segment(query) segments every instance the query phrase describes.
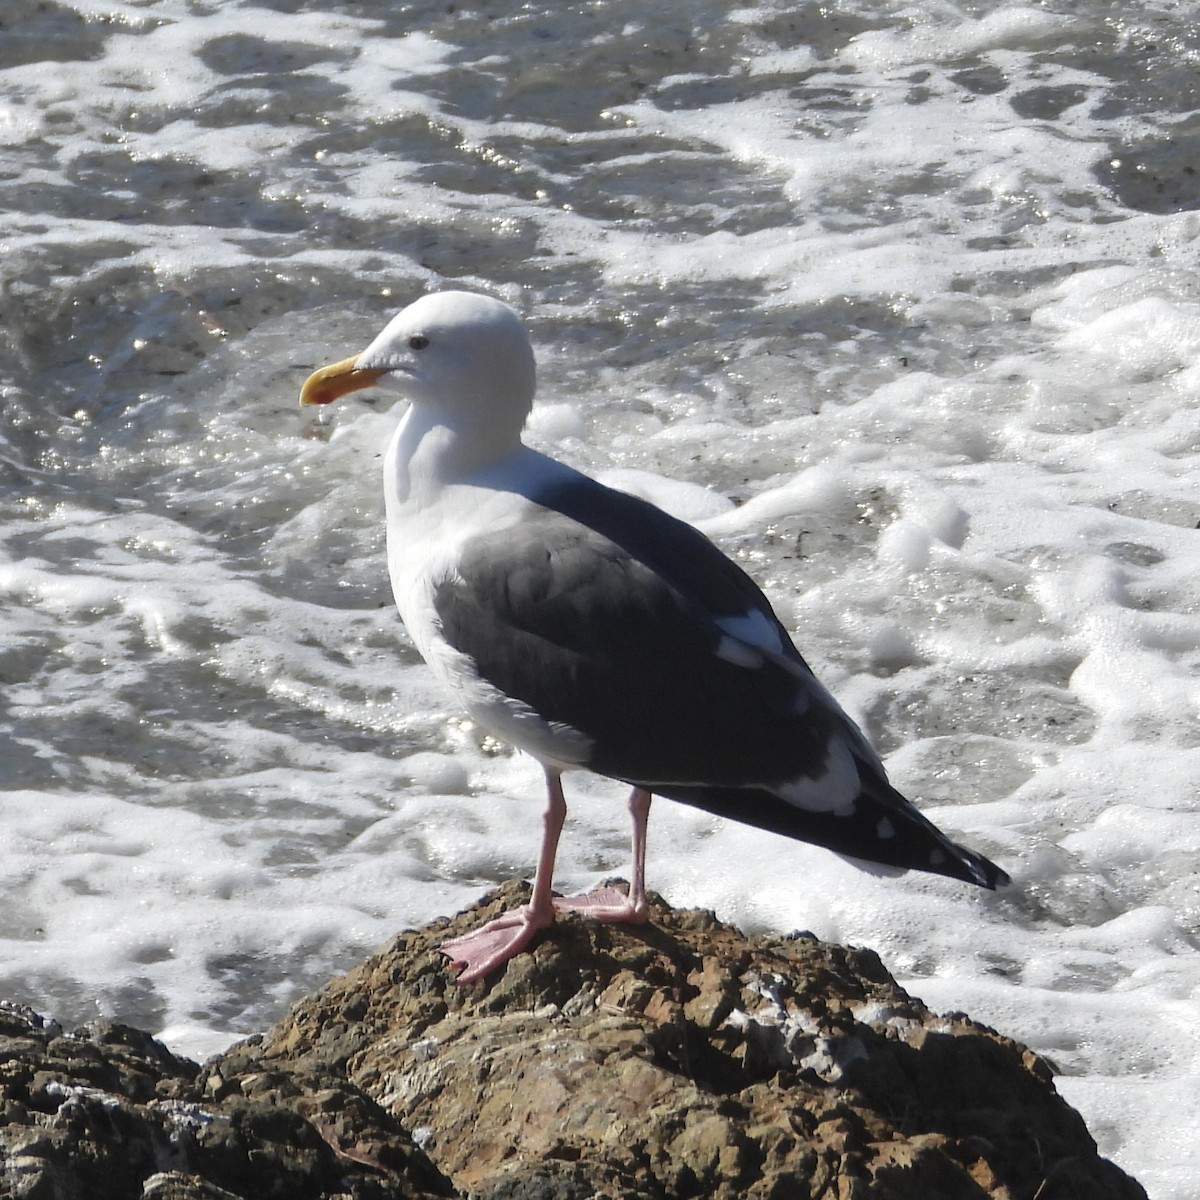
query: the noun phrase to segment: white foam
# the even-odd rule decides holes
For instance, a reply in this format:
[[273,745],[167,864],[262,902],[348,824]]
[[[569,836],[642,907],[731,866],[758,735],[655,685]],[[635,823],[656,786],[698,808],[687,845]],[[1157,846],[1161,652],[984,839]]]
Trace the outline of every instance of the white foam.
[[[877,948],[917,994],[1024,1038],[1068,1072],[1059,1082],[1102,1145],[1162,1200],[1187,1200],[1194,1191],[1200,850],[1200,575],[1196,570],[1200,315],[1193,270],[1200,223],[1184,182],[1179,211],[1131,204],[1136,187],[1112,160],[1158,152],[1168,196],[1179,115],[1151,88],[1186,65],[1187,21],[1135,1],[1115,42],[1106,8],[852,7],[848,27],[814,13],[798,42],[770,5],[745,5],[680,48],[642,53],[644,34],[564,5],[481,26],[468,11],[410,24],[323,10],[73,0],[87,21],[44,42],[74,59],[0,67],[0,137],[14,164],[3,180],[7,353],[0,364],[0,733],[5,739],[0,818],[1,990],[70,1022],[102,1012],[163,1030],[178,1048],[202,1054],[257,1028],[403,925],[455,910],[500,879],[532,870],[545,791],[538,766],[490,742],[437,690],[393,614],[383,569],[378,457],[395,417],[363,396],[316,420],[294,404],[305,371],[363,348],[394,306],[447,282],[497,291],[530,312],[544,384],[530,435],[549,450],[696,523],[759,579],[811,664],[884,751],[894,781],[950,833],[1001,862],[1016,883],[1002,896],[919,875],[868,879],[832,855],[658,801],[650,824],[649,883],[678,905],[707,905],[753,929],[803,929]],[[623,787],[571,774],[558,886],[577,891],[629,866]],[[1152,68],[1121,47],[1173,46]]]
[[654,473],[627,468],[598,472],[597,478],[606,485],[650,501],[675,516],[692,523],[697,523],[728,512],[734,508],[733,501],[701,486],[683,481],[668,479]]

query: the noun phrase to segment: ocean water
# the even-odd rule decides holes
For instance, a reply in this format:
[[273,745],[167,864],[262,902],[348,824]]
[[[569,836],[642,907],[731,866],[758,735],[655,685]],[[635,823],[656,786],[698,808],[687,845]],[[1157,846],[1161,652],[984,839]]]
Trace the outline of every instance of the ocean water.
[[[1200,32],[1182,0],[808,3],[603,0],[580,5],[262,0],[5,0],[0,28],[0,994],[72,1023],[103,1013],[153,1029],[178,1051],[200,1056],[256,1029],[404,926],[457,910],[498,881],[533,870],[542,797],[540,770],[467,724],[426,673],[393,611],[385,577],[378,459],[397,414],[365,392],[316,417],[295,404],[309,370],[362,348],[394,310],[431,288],[490,290],[527,313],[542,370],[532,443],[695,521],[761,582],[811,663],[883,752],[894,780],[942,826],[1009,869],[1015,886],[996,896],[932,877],[872,878],[827,854],[660,801],[651,817],[648,882],[676,905],[704,905],[752,930],[801,930],[877,949],[906,986],[935,1008],[965,1010],[1046,1054],[1102,1147],[1160,1200],[1192,1200],[1200,1172],[1200,317]],[[557,886],[576,891],[629,868],[622,789],[573,776]]]

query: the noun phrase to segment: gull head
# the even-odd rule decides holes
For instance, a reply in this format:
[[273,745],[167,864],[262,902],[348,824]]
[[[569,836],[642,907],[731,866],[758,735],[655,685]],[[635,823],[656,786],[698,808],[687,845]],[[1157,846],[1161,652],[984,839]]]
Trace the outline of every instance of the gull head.
[[303,384],[300,395],[302,405],[327,404],[355,390],[375,386],[394,391],[415,405],[453,413],[468,408],[499,408],[520,427],[531,408],[536,386],[536,368],[528,334],[520,317],[508,304],[481,294],[458,291],[430,293],[399,312],[361,353],[316,371]]

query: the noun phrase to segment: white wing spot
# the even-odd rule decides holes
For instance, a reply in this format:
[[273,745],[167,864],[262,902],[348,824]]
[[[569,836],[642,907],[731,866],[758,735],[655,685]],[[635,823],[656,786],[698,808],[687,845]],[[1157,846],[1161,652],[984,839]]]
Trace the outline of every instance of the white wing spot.
[[884,817],[877,823],[876,833],[879,838],[884,839],[893,839],[896,835],[896,829],[889,817]]
[[764,663],[763,655],[752,646],[734,636],[723,636],[716,648],[716,656],[734,665],[750,669],[757,669],[762,667]]
[[826,812],[843,817],[853,816],[857,809],[857,800],[861,787],[857,765],[846,740],[835,734],[827,745],[826,769],[820,776],[800,778],[773,789],[781,798],[799,808],[812,812]]
[[778,630],[770,619],[756,608],[740,616],[723,616],[716,618],[716,624],[726,633],[744,643],[748,643],[776,654],[781,653],[784,647]]

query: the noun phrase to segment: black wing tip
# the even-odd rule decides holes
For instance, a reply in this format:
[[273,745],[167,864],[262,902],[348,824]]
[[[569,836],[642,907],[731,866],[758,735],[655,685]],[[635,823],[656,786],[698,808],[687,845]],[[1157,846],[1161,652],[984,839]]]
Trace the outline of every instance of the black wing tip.
[[992,890],[1002,890],[1012,885],[1012,879],[1008,873],[992,864],[994,871],[994,876],[987,886]]
[[1008,873],[984,856],[959,848],[960,859],[967,871],[966,880],[986,889],[993,891],[1006,888],[1011,885],[1011,878]]

